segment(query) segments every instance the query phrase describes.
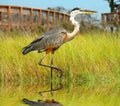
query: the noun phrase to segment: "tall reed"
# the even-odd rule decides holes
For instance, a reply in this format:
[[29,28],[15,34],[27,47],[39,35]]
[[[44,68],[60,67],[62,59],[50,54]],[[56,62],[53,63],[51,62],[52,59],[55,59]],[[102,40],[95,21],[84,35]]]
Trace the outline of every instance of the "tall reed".
[[[117,33],[113,34],[104,32],[88,32],[90,33],[85,33],[81,35],[79,33],[78,35],[75,39],[67,43],[60,47],[58,51],[55,54],[54,64],[58,67],[62,69],[64,74],[63,78],[64,82],[70,81],[74,83],[83,83],[86,81],[93,80],[93,83],[99,79],[105,80],[109,82],[107,79],[109,79],[113,81],[118,81],[120,76],[120,37],[120,33],[116,34]],[[50,73],[49,69],[42,67],[38,65],[39,60],[43,55],[43,53],[39,54],[39,53],[32,52],[24,56],[22,54],[22,48],[28,44],[34,39],[37,37],[35,36],[30,36],[26,33],[27,34],[8,33],[6,37],[6,33],[2,33],[3,36],[0,39],[0,81],[4,83],[8,83],[16,81],[20,83],[21,82],[23,83],[28,82],[32,83],[47,80],[49,80],[50,74]],[[50,55],[48,55],[46,59],[44,61],[45,65],[50,63]],[[57,73],[55,71],[54,75],[56,79],[57,77]]]

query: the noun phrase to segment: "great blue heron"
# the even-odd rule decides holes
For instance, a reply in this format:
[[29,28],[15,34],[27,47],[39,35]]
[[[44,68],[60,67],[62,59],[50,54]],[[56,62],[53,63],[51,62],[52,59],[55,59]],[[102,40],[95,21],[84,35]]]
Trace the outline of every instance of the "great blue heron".
[[[32,51],[45,52],[45,54],[40,60],[38,64],[45,67],[51,68],[51,77],[52,75],[52,69],[54,69],[58,71],[62,74],[62,70],[54,66],[53,65],[53,59],[54,53],[60,46],[66,42],[70,41],[71,40],[75,37],[78,32],[80,28],[80,24],[76,17],[79,14],[89,14],[96,13],[95,11],[85,10],[83,10],[79,8],[74,8],[70,13],[70,20],[74,26],[74,29],[72,33],[67,32],[64,28],[58,27],[60,28],[56,28],[46,33],[34,40],[27,46],[23,48],[23,52],[22,52],[24,55]],[[51,63],[52,64],[48,65],[42,64],[42,60],[46,57],[46,53],[47,54],[50,53],[52,54]]]

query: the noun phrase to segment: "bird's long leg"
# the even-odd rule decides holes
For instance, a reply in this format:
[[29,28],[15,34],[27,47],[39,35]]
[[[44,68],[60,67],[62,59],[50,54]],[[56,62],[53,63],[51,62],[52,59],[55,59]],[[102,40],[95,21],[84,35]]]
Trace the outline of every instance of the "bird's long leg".
[[53,62],[54,54],[52,54],[50,67],[51,67],[51,79],[52,81],[53,70],[52,66],[53,68]]
[[60,72],[60,77],[62,77],[62,70],[58,68],[53,66],[53,62],[54,54],[52,54],[51,63],[50,67],[49,65],[42,64],[43,59],[46,57],[46,53],[40,60],[38,64],[42,66],[47,67],[51,69],[51,78],[52,76],[52,70],[54,69],[59,72]]
[[50,68],[51,66],[51,95],[53,99],[53,90],[52,92],[53,88],[52,79],[53,74],[53,70],[52,65],[53,67],[53,62],[54,54],[52,54]]

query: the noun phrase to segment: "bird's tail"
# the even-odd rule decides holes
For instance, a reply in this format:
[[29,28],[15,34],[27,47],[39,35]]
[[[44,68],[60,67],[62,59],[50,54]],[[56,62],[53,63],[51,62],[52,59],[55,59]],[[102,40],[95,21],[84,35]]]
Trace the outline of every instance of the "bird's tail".
[[22,54],[24,55],[32,51],[32,46],[30,45],[27,46],[22,49]]

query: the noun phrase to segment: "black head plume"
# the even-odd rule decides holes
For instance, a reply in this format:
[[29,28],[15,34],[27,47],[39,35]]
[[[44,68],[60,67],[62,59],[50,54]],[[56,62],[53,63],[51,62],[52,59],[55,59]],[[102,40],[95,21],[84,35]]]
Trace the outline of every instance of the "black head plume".
[[72,8],[71,12],[76,10],[80,10],[81,9],[77,7],[73,9]]

